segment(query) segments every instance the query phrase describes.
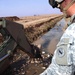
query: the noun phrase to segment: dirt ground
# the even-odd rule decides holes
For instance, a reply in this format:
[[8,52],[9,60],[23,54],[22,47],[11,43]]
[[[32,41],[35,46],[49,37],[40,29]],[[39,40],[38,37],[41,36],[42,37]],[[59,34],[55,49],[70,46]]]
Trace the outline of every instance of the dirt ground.
[[[11,58],[11,62],[9,67],[8,68],[2,75],[38,75],[44,71],[48,66],[50,63],[51,57],[49,60],[45,60],[43,61],[40,59],[32,59],[25,53],[20,50],[16,50],[13,57]],[[24,25],[27,25],[25,24],[29,22],[36,21],[37,20],[36,24],[37,23],[39,22],[37,21],[43,19],[47,18],[45,19],[48,19],[47,21],[45,20],[45,22],[44,23],[40,23],[39,25],[35,24],[33,27],[31,24],[26,28],[25,29],[25,33],[28,39],[31,43],[39,38],[44,34],[49,31],[53,26],[54,28],[54,26],[58,20],[59,21],[62,17],[62,16],[58,18],[58,17],[54,19],[55,18],[50,19],[49,18],[53,16],[55,17],[57,15],[43,15],[41,16],[24,17],[21,17],[20,20],[14,22],[20,23]],[[32,32],[31,30],[32,28]],[[35,34],[34,32],[35,30]],[[44,31],[41,31],[42,30]],[[40,32],[37,32],[38,31]]]
[[40,59],[31,59],[30,57],[20,50],[17,50],[17,52],[15,52],[14,56],[8,69],[7,68],[7,72],[6,70],[2,75],[38,75],[44,71],[50,63],[49,61],[43,61]]

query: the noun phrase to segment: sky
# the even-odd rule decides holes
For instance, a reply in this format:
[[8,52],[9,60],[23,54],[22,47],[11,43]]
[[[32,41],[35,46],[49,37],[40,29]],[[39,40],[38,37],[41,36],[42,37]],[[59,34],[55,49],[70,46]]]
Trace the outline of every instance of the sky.
[[23,16],[29,16],[38,15],[51,14],[60,14],[61,13],[60,10],[55,8],[54,10],[50,5],[49,6],[48,0],[0,0],[0,17],[13,16],[20,16],[18,17]]

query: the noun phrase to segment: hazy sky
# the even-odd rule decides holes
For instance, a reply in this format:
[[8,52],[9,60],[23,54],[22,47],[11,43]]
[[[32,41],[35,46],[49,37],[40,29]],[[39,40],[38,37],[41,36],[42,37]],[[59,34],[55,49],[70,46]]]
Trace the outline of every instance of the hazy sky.
[[49,5],[48,0],[0,0],[0,17],[7,16],[26,16],[35,15],[48,14],[58,14],[61,12],[57,9],[54,9]]

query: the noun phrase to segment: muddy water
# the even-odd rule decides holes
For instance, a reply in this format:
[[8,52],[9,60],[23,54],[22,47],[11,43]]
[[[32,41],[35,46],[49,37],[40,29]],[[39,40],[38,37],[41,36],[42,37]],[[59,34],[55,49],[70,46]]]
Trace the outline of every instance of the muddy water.
[[65,20],[63,18],[61,21],[56,24],[54,28],[50,29],[50,31],[43,36],[41,38],[34,42],[34,44],[39,45],[41,45],[42,49],[45,50],[45,51],[51,53],[49,54],[53,54],[56,48],[56,46],[60,39],[62,35],[67,27],[67,24]]

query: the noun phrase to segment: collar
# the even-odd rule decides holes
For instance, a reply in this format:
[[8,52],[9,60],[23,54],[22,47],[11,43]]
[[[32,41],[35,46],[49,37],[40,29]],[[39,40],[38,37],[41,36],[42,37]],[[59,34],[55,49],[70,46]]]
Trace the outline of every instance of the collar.
[[73,16],[72,14],[70,21],[71,23],[75,23],[75,13]]
[[68,21],[68,26],[69,26],[73,23],[75,23],[75,14],[71,16],[70,21]]

